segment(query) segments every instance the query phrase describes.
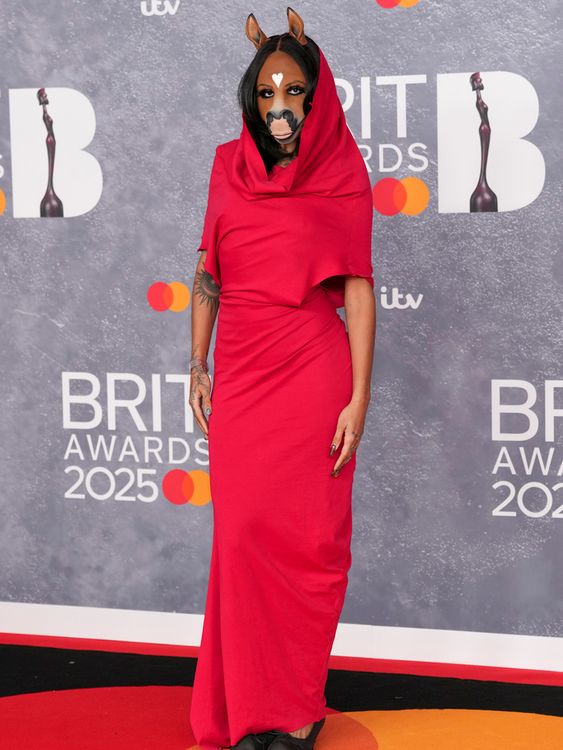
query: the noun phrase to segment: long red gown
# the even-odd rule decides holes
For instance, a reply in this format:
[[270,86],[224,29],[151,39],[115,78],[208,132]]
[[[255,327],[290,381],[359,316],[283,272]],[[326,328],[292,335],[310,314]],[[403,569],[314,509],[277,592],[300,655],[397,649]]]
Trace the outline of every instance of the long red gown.
[[246,733],[276,729],[289,732],[322,718],[326,714],[325,688],[330,654],[348,582],[352,526],[351,503],[355,455],[336,478],[329,476],[341,448],[330,458],[329,451],[339,415],[352,396],[352,362],[347,330],[336,309],[343,304],[344,275],[364,276],[374,287],[371,259],[372,202],[370,182],[363,159],[348,128],[329,66],[321,51],[320,71],[312,107],[303,126],[298,156],[286,167],[275,167],[269,175],[244,120],[240,138],[220,145],[216,151],[200,250],[207,250],[205,268],[221,286],[212,375],[212,413],[209,419],[209,462],[214,521],[212,550],[203,632],[192,695],[190,723],[201,750],[211,750],[237,743]]

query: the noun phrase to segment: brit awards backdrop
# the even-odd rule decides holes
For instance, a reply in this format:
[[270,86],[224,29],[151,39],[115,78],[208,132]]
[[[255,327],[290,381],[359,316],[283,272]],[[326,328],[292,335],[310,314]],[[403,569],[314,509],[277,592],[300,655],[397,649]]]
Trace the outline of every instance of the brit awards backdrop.
[[[301,1],[295,8],[330,63],[347,120],[364,158],[373,187],[373,262],[377,303],[377,334],[370,410],[358,458],[354,491],[353,562],[347,596],[333,654],[563,672],[563,255],[561,247],[562,5],[554,0],[533,3],[349,0],[345,3]],[[243,32],[247,14],[254,12],[268,35],[286,31],[285,5],[269,0],[257,4],[155,0],[99,0],[94,3],[3,0],[0,27],[0,224],[2,255],[2,461],[0,541],[0,631],[198,646],[205,602],[213,520],[207,446],[188,405],[191,293],[215,147],[241,133],[236,87],[255,51]]]

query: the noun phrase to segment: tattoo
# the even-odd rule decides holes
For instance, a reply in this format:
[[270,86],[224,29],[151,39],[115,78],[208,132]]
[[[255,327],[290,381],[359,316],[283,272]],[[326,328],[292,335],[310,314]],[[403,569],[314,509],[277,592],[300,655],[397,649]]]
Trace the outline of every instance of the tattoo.
[[192,367],[190,374],[190,387],[189,402],[192,407],[198,402],[200,398],[205,399],[210,398],[210,380],[207,372],[199,365]]
[[217,310],[219,304],[220,288],[215,281],[210,273],[202,269],[196,271],[196,283],[194,293],[201,297],[202,301],[206,303],[213,311]]

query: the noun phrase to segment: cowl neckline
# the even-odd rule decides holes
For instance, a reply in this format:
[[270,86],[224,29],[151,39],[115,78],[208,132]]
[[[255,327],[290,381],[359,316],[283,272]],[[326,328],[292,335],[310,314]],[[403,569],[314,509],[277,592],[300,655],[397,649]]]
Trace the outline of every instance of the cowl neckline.
[[298,157],[295,157],[288,165],[284,166],[278,164],[274,164],[271,168],[270,172],[268,174],[268,180],[279,180],[281,175],[285,173],[287,169],[288,169],[297,161]]
[[331,70],[322,51],[319,47],[319,73],[310,111],[306,116],[301,130],[298,154],[287,167],[279,167],[268,174],[263,160],[243,116],[241,132],[227,176],[234,189],[247,198],[260,197],[270,194],[307,194],[312,193],[330,196],[342,195],[350,186],[346,178],[352,178],[357,162],[349,159],[350,148],[358,149],[347,124]]

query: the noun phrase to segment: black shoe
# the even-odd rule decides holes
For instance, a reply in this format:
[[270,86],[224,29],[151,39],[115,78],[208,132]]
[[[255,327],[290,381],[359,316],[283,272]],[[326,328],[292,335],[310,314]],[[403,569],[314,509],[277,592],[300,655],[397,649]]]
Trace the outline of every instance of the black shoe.
[[266,750],[275,737],[279,736],[282,733],[276,730],[254,734],[253,733],[245,735],[237,744],[229,747],[233,750]]
[[298,738],[286,732],[278,734],[268,746],[268,750],[313,750],[315,741],[325,722],[326,717],[323,717],[322,719],[314,723],[312,728],[308,736],[304,738]]

